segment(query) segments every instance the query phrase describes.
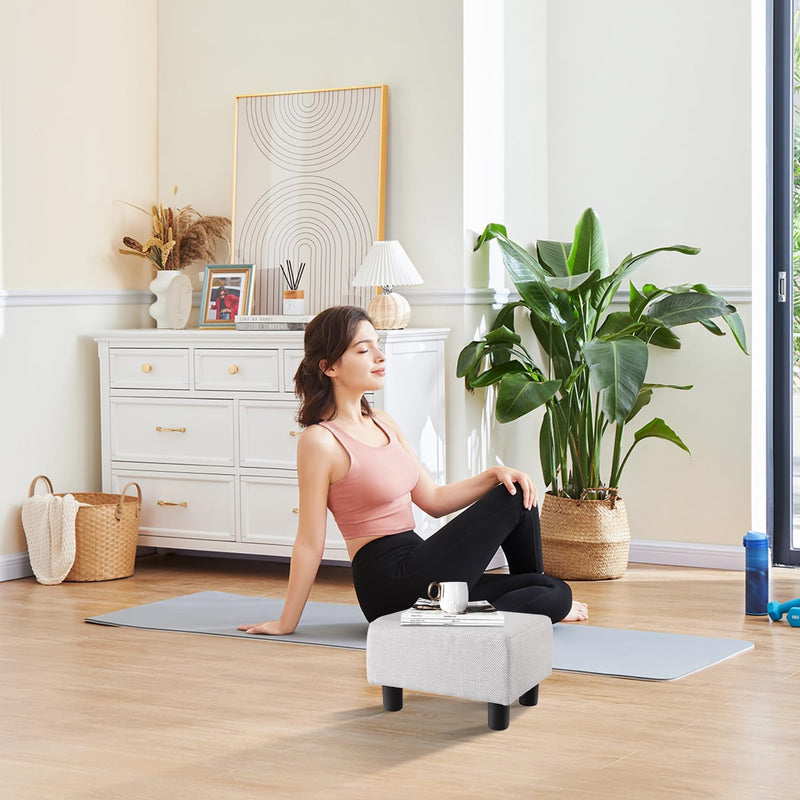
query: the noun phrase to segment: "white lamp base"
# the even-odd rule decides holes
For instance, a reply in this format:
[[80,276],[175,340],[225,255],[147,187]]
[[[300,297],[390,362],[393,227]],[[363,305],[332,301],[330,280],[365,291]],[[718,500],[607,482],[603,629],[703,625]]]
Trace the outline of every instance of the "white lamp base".
[[409,302],[401,295],[392,291],[388,293],[384,291],[373,298],[369,304],[368,313],[377,329],[401,329],[406,327],[409,321],[411,312]]

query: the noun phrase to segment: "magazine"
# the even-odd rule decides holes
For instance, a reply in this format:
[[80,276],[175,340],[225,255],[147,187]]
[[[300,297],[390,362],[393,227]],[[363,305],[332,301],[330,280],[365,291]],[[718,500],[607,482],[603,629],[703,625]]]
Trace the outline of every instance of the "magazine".
[[488,601],[470,601],[464,613],[447,613],[442,611],[438,601],[433,601],[426,598],[419,598],[412,607],[402,612],[400,620],[401,625],[467,626],[502,626],[504,622],[503,614],[495,609]]

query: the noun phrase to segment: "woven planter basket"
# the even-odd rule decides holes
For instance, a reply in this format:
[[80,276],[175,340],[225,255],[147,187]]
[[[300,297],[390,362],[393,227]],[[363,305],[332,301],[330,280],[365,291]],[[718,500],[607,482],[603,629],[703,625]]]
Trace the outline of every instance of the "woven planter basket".
[[613,579],[621,577],[627,568],[630,542],[630,531],[624,501],[615,494],[610,500],[594,500],[565,498],[546,493],[541,510],[541,530],[544,570],[547,574],[566,580],[592,580]]
[[[134,571],[142,497],[139,485],[132,482],[124,487],[121,494],[98,493],[71,493],[78,502],[88,505],[78,510],[75,522],[76,551],[74,563],[64,580],[72,582],[101,581],[129,577]],[[29,497],[33,495],[37,481],[43,479],[48,485],[51,495],[53,491],[52,482],[45,476],[37,476],[30,485]],[[135,487],[138,497],[126,496],[129,487]],[[57,493],[61,496],[67,493]]]

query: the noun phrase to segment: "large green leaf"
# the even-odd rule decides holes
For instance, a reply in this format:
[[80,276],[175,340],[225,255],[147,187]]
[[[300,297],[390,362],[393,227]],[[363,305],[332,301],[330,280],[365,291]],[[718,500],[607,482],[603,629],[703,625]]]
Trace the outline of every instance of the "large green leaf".
[[567,262],[567,274],[572,275],[579,274],[595,270],[603,277],[607,276],[610,271],[610,266],[605,237],[600,222],[593,209],[587,208],[576,225],[573,244],[570,250]]
[[626,420],[626,423],[630,422],[642,408],[650,403],[654,389],[661,388],[670,388],[678,390],[689,390],[693,387],[690,385],[677,385],[655,384],[644,383],[641,388],[637,399]]
[[677,335],[671,330],[663,325],[657,320],[652,320],[644,327],[635,333],[636,336],[649,344],[663,348],[670,349],[681,349],[681,342]]
[[482,388],[499,382],[504,375],[516,373],[527,373],[528,371],[525,365],[516,360],[512,360],[501,363],[486,370],[470,380],[470,385],[474,388]]
[[573,291],[581,287],[586,288],[592,283],[597,280],[599,273],[593,271],[577,275],[572,275],[560,277],[549,277],[544,280],[550,288],[568,291]]
[[559,276],[563,277],[568,275],[568,259],[571,247],[570,243],[559,242],[543,240],[539,240],[536,244],[537,257],[540,263],[549,268],[555,276]]
[[735,312],[735,308],[727,304],[723,298],[713,295],[690,291],[683,293],[670,294],[647,308],[645,312],[645,316],[656,319],[667,327],[673,327],[715,317],[721,316]]
[[476,241],[473,251],[477,251],[485,243],[490,241],[498,236],[505,238],[507,238],[507,230],[504,225],[497,223],[489,223],[485,228]]
[[460,378],[465,377],[472,368],[483,356],[485,345],[482,341],[473,341],[464,347],[458,355],[456,375]]
[[654,255],[661,252],[676,252],[687,255],[694,255],[699,253],[700,249],[695,247],[683,245],[672,245],[657,248],[634,255],[630,254],[624,258],[617,268],[613,271],[612,276],[617,280],[621,282],[644,262]]
[[556,380],[540,382],[533,379],[527,374],[517,373],[504,376],[498,386],[495,414],[498,421],[502,423],[514,420],[526,414],[545,403],[554,396],[560,387],[562,381]]
[[[743,322],[739,314],[735,310],[731,313],[723,314],[723,320],[728,326],[735,340],[742,351],[747,353],[746,335]],[[719,295],[713,292],[704,284],[694,284],[691,288],[697,292],[704,293],[722,299]],[[711,323],[703,326],[716,335],[720,335],[722,331]],[[715,326],[718,330],[713,330]]]
[[690,453],[689,449],[674,430],[673,430],[660,418],[655,418],[634,433],[634,445],[646,438],[661,438],[669,441],[676,445],[688,453]]
[[621,335],[631,335],[644,326],[644,323],[635,320],[629,312],[620,311],[622,312],[613,312],[607,315],[603,323],[596,333],[597,338],[604,339],[618,338]]
[[603,391],[603,412],[609,421],[623,424],[635,404],[646,375],[648,360],[648,348],[644,342],[634,337],[625,337],[610,341],[592,340],[583,349],[583,354],[589,367],[593,385],[596,391]]

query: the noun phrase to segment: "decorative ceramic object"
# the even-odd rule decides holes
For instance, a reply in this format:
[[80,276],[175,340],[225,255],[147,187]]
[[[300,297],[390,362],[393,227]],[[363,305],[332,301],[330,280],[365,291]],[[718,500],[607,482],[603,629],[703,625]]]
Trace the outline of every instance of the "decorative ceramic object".
[[149,307],[149,314],[157,322],[157,328],[182,329],[186,326],[191,311],[192,301],[192,290],[190,278],[182,270],[159,270],[149,285],[150,289],[156,297],[156,301]]

